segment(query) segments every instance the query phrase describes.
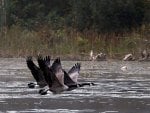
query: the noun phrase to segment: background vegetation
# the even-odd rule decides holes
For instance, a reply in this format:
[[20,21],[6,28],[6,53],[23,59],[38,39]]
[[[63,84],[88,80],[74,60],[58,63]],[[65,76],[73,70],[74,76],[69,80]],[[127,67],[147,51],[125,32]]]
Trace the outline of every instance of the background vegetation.
[[85,58],[85,56],[89,55],[89,51],[93,49],[95,53],[102,52],[107,53],[109,57],[115,58],[130,52],[134,54],[138,54],[140,50],[145,48],[149,48],[150,32],[150,0],[117,0],[113,1],[109,0],[10,0],[1,0],[0,15],[1,15],[0,22],[1,29],[0,34],[0,56],[11,57],[17,57],[29,55],[35,55],[39,53],[56,55],[73,58],[75,57],[81,59]]

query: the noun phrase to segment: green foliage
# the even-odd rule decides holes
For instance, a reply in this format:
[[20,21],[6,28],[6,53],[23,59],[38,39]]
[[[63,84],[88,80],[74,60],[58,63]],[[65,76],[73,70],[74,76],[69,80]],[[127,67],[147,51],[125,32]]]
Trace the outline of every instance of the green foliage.
[[54,12],[50,12],[47,17],[46,20],[47,18],[47,22],[50,27],[57,30],[58,29],[62,29],[64,25],[64,21],[63,17],[59,16],[58,16],[56,11],[52,11]]
[[[75,53],[86,53],[92,49],[96,51],[100,51],[107,52],[111,56],[115,55],[112,53],[125,53],[128,51],[132,52],[137,50],[138,46],[137,41],[138,36],[132,35],[132,32],[138,31],[141,39],[145,37],[149,37],[150,17],[150,1],[148,0],[91,0],[5,0],[5,5],[6,13],[1,6],[0,11],[1,14],[0,25],[4,28],[1,29],[0,36],[5,38],[1,39],[0,49],[4,51],[7,50],[14,53],[21,54],[26,54],[31,53],[33,54],[37,52],[42,51],[49,53],[57,54],[61,54],[68,53],[66,54]],[[121,41],[115,40],[120,35]],[[127,36],[124,40],[124,34],[126,37],[126,34],[131,34],[131,36]],[[7,13],[7,22],[5,22],[5,17]],[[7,23],[6,27],[3,27],[5,24],[3,23]],[[4,36],[5,32],[7,34]]]
[[118,0],[114,1],[108,0],[99,0],[101,1],[96,1],[96,2],[92,4],[93,14],[94,19],[93,20],[95,25],[94,25],[97,30],[101,32],[119,32],[127,30],[131,30],[132,28],[136,28],[136,27],[141,25],[143,21],[144,14],[143,9],[144,11],[144,6],[143,8],[144,3],[143,0]]
[[49,17],[51,13],[56,12],[56,13],[59,18],[60,14],[62,17],[65,13],[65,8],[67,5],[65,3],[66,0],[34,0],[12,0],[14,1],[9,1],[9,4],[7,9],[8,15],[8,24],[10,25],[14,24],[18,24],[22,26],[24,26],[28,28],[33,28],[38,26],[36,25],[40,25],[47,24],[49,21]]
[[71,3],[71,11],[70,15],[72,20],[71,19],[72,23],[71,26],[75,28],[80,31],[82,31],[86,29],[89,29],[92,25],[92,19],[91,21],[92,17],[91,19],[92,13],[90,7],[90,0],[71,0],[70,5]]
[[116,1],[108,0],[10,0],[12,1],[7,1],[8,3],[7,11],[8,13],[8,22],[7,22],[9,25],[18,24],[22,26],[26,27],[29,29],[33,29],[44,24],[48,24],[55,29],[59,29],[65,26],[69,26],[69,27],[77,29],[79,31],[83,31],[91,29],[91,30],[103,33],[115,32],[118,33],[132,30],[133,28],[137,28],[143,24],[148,22],[149,24],[149,9],[150,5],[149,0],[114,0]]
[[145,0],[144,8],[145,6],[144,10],[145,8],[144,15],[145,15],[144,18],[144,22],[149,25],[150,25],[149,22],[150,24],[150,1],[149,0]]

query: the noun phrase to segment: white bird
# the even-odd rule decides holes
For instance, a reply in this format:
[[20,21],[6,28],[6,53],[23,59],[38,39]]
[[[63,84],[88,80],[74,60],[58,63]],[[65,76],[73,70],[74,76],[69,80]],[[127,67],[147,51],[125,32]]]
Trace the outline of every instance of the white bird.
[[122,66],[121,69],[123,71],[127,71],[127,66]]
[[90,53],[90,60],[95,60],[96,58],[93,53],[93,50],[91,50]]
[[134,58],[133,54],[129,54],[125,55],[125,57],[123,59],[123,61],[132,61],[136,59]]

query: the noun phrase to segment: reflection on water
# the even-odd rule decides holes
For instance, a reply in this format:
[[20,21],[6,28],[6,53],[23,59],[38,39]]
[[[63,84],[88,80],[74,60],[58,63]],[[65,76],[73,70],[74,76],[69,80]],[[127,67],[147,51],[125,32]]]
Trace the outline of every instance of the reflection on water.
[[[150,109],[150,66],[149,62],[133,62],[111,61],[98,62],[94,61],[80,61],[82,66],[81,71],[81,75],[79,79],[80,82],[86,81],[89,82],[91,81],[96,83],[96,86],[88,86],[76,89],[72,91],[67,91],[60,94],[49,94],[44,96],[38,95],[38,88],[32,89],[27,88],[27,83],[34,80],[26,66],[25,59],[17,59],[0,59],[0,112],[15,113],[58,113],[118,113],[149,113]],[[69,70],[71,66],[77,62],[75,61],[62,61],[62,66],[63,64],[64,69]],[[121,70],[124,65],[128,68],[125,70]]]

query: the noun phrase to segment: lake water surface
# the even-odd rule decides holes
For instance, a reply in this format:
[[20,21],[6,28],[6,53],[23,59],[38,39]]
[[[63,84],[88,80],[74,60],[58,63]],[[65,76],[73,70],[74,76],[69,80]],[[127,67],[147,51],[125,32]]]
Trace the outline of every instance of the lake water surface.
[[[103,61],[99,62],[93,61],[62,61],[63,68],[68,71],[75,63],[80,62],[82,67],[80,73],[79,82],[93,82],[97,84],[96,86],[88,86],[76,89],[72,91],[67,91],[60,94],[50,94],[42,96],[38,94],[39,88],[33,89],[29,89],[27,86],[28,83],[34,80],[31,74],[26,65],[25,59],[19,58],[1,58],[0,61],[0,113],[60,113],[150,113],[150,62],[135,62],[137,61],[132,62],[114,61]],[[124,65],[128,68],[123,71],[121,69]]]

